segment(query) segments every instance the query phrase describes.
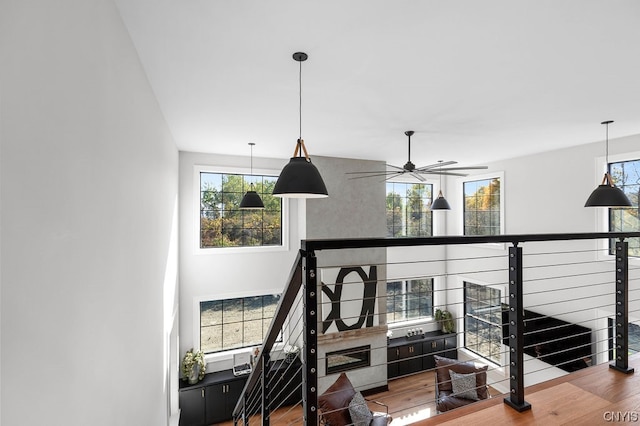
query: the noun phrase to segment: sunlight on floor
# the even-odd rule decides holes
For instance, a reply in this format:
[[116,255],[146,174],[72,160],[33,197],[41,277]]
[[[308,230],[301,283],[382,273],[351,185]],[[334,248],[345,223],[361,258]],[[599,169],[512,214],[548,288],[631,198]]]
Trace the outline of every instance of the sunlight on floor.
[[398,426],[409,425],[419,421],[424,420],[432,416],[432,408],[426,408],[421,410],[410,413],[396,416],[397,415],[392,414],[393,420],[390,424],[393,426]]

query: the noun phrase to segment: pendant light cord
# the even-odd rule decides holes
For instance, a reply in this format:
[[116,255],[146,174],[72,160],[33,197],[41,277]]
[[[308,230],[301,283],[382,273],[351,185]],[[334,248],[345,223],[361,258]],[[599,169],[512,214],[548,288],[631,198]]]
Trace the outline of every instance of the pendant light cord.
[[607,169],[609,168],[608,163],[609,150],[608,143],[608,132],[609,124],[610,123],[606,122],[606,157]]
[[[302,61],[300,61],[299,64],[299,136],[298,143],[301,143],[302,138],[301,133],[302,135]],[[302,152],[300,152],[300,156],[302,156]]]

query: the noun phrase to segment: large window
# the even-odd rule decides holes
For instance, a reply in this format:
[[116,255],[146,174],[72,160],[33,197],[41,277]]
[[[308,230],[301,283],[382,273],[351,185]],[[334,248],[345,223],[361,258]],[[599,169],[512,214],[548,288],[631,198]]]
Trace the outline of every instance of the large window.
[[495,177],[481,180],[467,181],[463,182],[464,206],[464,235],[499,235],[501,231],[501,181],[499,177]]
[[[227,247],[263,246],[275,246],[282,245],[282,202],[280,198],[274,197],[272,193],[277,177],[268,176],[218,173],[200,172],[200,248]],[[265,210],[242,210],[238,207],[244,195],[252,182],[254,189],[261,197],[265,206]]]
[[391,323],[433,317],[433,278],[426,278],[410,280],[387,282],[387,323]]
[[386,188],[387,236],[392,237],[423,237],[432,235],[432,213],[430,209],[432,201],[432,184],[414,183],[388,182]]
[[280,295],[265,295],[259,296],[207,301],[200,302],[200,347],[203,352],[210,353],[259,345],[263,342],[276,309]]
[[[632,203],[633,208],[609,209],[609,230],[613,232],[617,232],[640,231],[639,203],[640,193],[640,159],[635,160],[617,162],[609,164],[609,171],[617,187],[623,190]],[[640,257],[640,238],[629,238],[629,256]],[[613,250],[615,246],[615,241],[613,241],[609,248]]]
[[481,356],[498,364],[502,365],[502,315],[501,290],[499,289],[468,282],[464,282],[465,347]]

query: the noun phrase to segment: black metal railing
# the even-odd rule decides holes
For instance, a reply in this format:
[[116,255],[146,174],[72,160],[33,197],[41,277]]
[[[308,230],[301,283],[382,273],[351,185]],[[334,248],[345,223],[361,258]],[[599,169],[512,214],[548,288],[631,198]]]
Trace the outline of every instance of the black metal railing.
[[[360,332],[350,328],[352,324],[365,322],[369,329],[387,334],[387,315],[388,295],[379,291],[372,296],[360,290],[368,275],[350,282],[341,277],[340,288],[355,284],[360,292],[339,300],[334,282],[319,276],[328,270],[340,267],[350,272],[367,263],[370,278],[374,267],[387,272],[372,279],[385,283],[397,278],[396,270],[404,271],[401,279],[408,281],[427,276],[460,282],[460,287],[448,283],[442,288],[433,288],[429,309],[433,310],[438,299],[457,312],[456,329],[463,330],[470,319],[465,316],[464,283],[468,276],[488,284],[504,286],[506,296],[498,309],[493,301],[493,326],[474,336],[477,347],[492,347],[499,362],[466,352],[466,359],[490,364],[489,372],[507,371],[507,375],[486,384],[503,390],[505,403],[521,412],[531,407],[525,398],[525,376],[547,369],[549,374],[567,374],[557,369],[572,363],[603,358],[603,347],[616,353],[610,367],[628,373],[634,371],[629,366],[629,317],[640,310],[630,310],[630,302],[637,306],[640,299],[631,298],[630,293],[640,290],[637,277],[638,267],[629,268],[628,238],[640,237],[640,232],[625,233],[583,233],[449,237],[304,240],[289,277],[288,282],[250,376],[233,413],[235,424],[260,423],[264,425],[297,422],[312,426],[320,422],[319,394],[332,380],[324,370],[326,359],[321,347],[328,343],[339,344]],[[397,366],[421,365],[425,371],[433,371],[433,354],[451,354],[451,347],[439,347],[439,332],[416,328],[399,328],[410,345],[413,335],[435,337],[428,352],[419,350],[399,360],[387,360],[387,338],[381,343],[371,343],[371,368],[397,372],[398,377],[414,374],[414,370],[399,371]],[[336,303],[356,302],[364,305],[369,298],[378,307],[373,320],[369,308],[342,318],[342,329],[326,337],[327,311],[333,312]],[[394,262],[362,261],[369,249],[384,248],[389,252],[418,247],[436,250],[446,247],[449,251],[426,254],[416,254],[416,258]],[[362,254],[356,264],[325,261],[319,262],[318,253],[355,249]],[[584,327],[601,320],[594,311],[613,310],[614,327]],[[572,246],[553,253],[542,250],[531,252],[523,250],[523,246],[544,247],[561,242]],[[374,382],[353,384],[360,388],[371,388],[369,392],[380,395],[388,386]],[[606,247],[593,248],[592,242],[616,240],[614,259]],[[464,330],[446,334],[456,339],[458,349],[468,345]],[[476,255],[475,249],[488,245],[502,244],[494,254]],[[559,340],[572,342],[573,348],[557,346]],[[538,361],[562,358],[562,362],[544,363]],[[455,252],[463,247],[471,247],[459,256]],[[570,336],[553,330],[571,330]],[[404,408],[418,413],[420,406]],[[540,299],[554,293],[553,301]],[[553,348],[543,354],[536,352],[542,348]]]

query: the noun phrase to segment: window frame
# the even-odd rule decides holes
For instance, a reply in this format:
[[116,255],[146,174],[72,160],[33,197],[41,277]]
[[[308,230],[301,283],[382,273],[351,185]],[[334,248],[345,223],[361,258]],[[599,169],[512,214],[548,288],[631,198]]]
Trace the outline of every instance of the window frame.
[[[249,291],[220,294],[211,294],[194,297],[193,302],[193,346],[195,350],[201,350],[201,320],[200,305],[202,302],[254,297],[273,295],[279,295],[282,297],[283,289],[265,289],[258,291]],[[260,345],[252,345],[243,347],[207,353],[205,355],[205,361],[208,363],[213,363],[233,360],[233,354],[246,353],[252,352],[253,347]],[[285,344],[283,336],[289,336],[286,321],[281,332],[284,341],[279,341],[274,344],[274,349],[283,349]]]
[[254,175],[279,176],[280,171],[275,169],[260,169],[254,168],[252,174],[249,168],[243,168],[213,165],[194,165],[193,170],[193,214],[194,222],[193,226],[194,244],[194,254],[201,255],[224,254],[242,254],[259,252],[263,253],[268,252],[280,252],[289,250],[289,228],[290,224],[289,205],[289,200],[286,198],[281,198],[281,233],[281,245],[263,246],[218,247],[201,247],[200,234],[200,198],[201,188],[200,173],[222,173],[231,174]]
[[496,326],[500,329],[500,341],[501,349],[499,355],[499,360],[488,358],[485,355],[467,347],[467,336],[468,332],[466,326],[467,312],[466,283],[497,290],[501,293],[499,298],[501,306],[508,306],[507,285],[499,285],[487,284],[474,279],[462,278],[462,324],[464,332],[463,335],[462,348],[475,356],[480,357],[487,362],[495,365],[499,367],[505,366],[507,357],[506,348],[507,347],[504,343],[504,338],[503,334],[504,324],[496,325],[482,319],[474,316],[474,319]]
[[[594,178],[594,182],[591,188],[585,194],[585,201],[589,193],[601,183],[602,177],[608,170],[608,165],[606,157],[600,156],[595,159]],[[609,208],[594,208],[596,211],[596,232],[609,232]],[[609,239],[598,239],[596,242],[596,259],[603,261],[612,261],[616,258],[609,253]],[[624,153],[609,155],[608,162],[612,163],[637,160],[640,159],[640,151],[633,151]],[[629,263],[635,266],[640,266],[640,257],[635,257],[629,256]]]
[[[461,193],[461,203],[459,211],[460,234],[465,236],[465,196],[464,187],[465,183],[484,180],[492,179],[496,178],[500,180],[500,189],[499,193],[500,199],[499,215],[500,223],[499,235],[504,235],[506,227],[505,222],[506,217],[505,214],[505,178],[504,171],[494,172],[483,174],[465,176],[459,180],[459,186]],[[504,248],[504,244],[493,244],[499,246]]]
[[[435,301],[435,289],[436,281],[435,277],[425,276],[421,277],[415,277],[399,279],[391,279],[386,281],[385,288],[385,302],[388,297],[388,284],[400,282],[403,286],[403,291],[402,295],[404,304],[408,304],[407,294],[406,290],[410,281],[423,280],[431,280],[431,311],[430,315],[422,316],[415,318],[406,318],[398,321],[390,321],[389,316],[389,310],[386,308],[386,323],[390,329],[400,328],[400,327],[413,324],[425,323],[433,319],[436,304]],[[408,310],[406,307],[403,312],[405,314]],[[393,311],[395,315],[397,311]]]
[[[440,188],[439,187],[437,181],[427,178],[423,181],[414,178],[400,177],[395,177],[397,178],[390,179],[385,182],[385,228],[386,226],[386,216],[387,212],[386,205],[386,199],[388,195],[387,188],[387,183],[395,183],[413,185],[417,184],[426,185],[431,185],[431,204],[433,202],[435,195]],[[434,236],[440,234],[436,227],[441,224],[436,219],[436,215],[434,215],[434,211],[429,209],[431,218],[431,235],[427,236]],[[387,236],[390,238],[412,238],[408,236],[404,235],[399,237]]]
[[[607,208],[607,230],[610,232],[619,232],[612,230],[613,220],[612,222],[613,210],[626,210],[628,209],[619,209]],[[617,164],[631,162],[635,162],[640,163],[640,155],[636,158],[626,160],[614,161],[610,161],[606,166],[608,171],[611,172],[611,164]],[[614,255],[615,246],[615,242],[614,245],[612,239],[609,239],[608,249],[610,255]],[[640,255],[629,255],[629,258],[640,258]],[[621,189],[623,188],[618,184],[615,186]],[[639,185],[639,182],[632,185]],[[634,231],[640,231],[640,227],[639,229]],[[636,210],[640,208],[640,207],[637,207]],[[630,210],[634,210],[632,207]]]

